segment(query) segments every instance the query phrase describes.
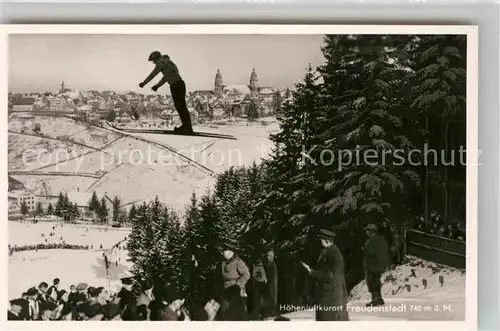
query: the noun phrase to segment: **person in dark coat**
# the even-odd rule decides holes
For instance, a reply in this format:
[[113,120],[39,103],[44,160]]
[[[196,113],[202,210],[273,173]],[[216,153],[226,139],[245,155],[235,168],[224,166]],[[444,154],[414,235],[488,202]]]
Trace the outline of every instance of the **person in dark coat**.
[[246,284],[250,278],[250,272],[247,266],[235,253],[236,247],[228,243],[223,246],[223,251],[224,261],[221,263],[219,271],[222,278],[222,283],[223,287],[221,295],[221,305],[220,316],[222,320],[229,321],[239,321],[248,320],[249,318],[246,306]]
[[50,286],[47,291],[47,297],[50,298],[50,301],[55,303],[57,300],[59,288],[60,280],[59,278],[55,278],[53,281],[53,285]]
[[160,73],[162,73],[163,77],[157,84],[152,87],[152,91],[156,91],[167,82],[170,86],[170,89],[173,101],[182,123],[182,126],[175,128],[176,131],[188,133],[192,133],[193,131],[190,115],[186,103],[186,85],[180,74],[176,64],[171,59],[168,55],[162,54],[158,51],[153,51],[147,59],[155,64],[155,68],[147,78],[138,85],[142,88],[146,85]]
[[275,254],[273,249],[269,249],[266,255],[266,259],[264,265],[266,271],[267,283],[267,287],[269,292],[271,303],[270,314],[275,314],[277,309],[278,291],[278,273],[277,266],[274,260],[275,258]]
[[347,309],[348,296],[345,279],[344,270],[344,260],[340,250],[334,243],[335,234],[331,231],[323,229],[318,233],[323,247],[317,262],[317,268],[313,269],[303,262],[302,264],[316,282],[315,291],[315,304],[320,307],[316,310],[316,321],[348,321],[349,317]]
[[136,306],[136,299],[134,294],[132,291],[132,287],[134,282],[132,277],[125,277],[121,279],[122,287],[117,296],[119,299],[119,304],[121,312],[122,312],[121,317],[123,321],[131,321],[136,320],[136,315],[137,311]]
[[25,317],[23,317],[22,312],[23,309],[26,309],[28,302],[24,299],[15,299],[10,301],[10,308],[7,313],[7,320],[11,321],[16,320],[25,320]]
[[154,287],[152,283],[147,283],[142,286],[142,292],[138,295],[137,304],[137,320],[150,320],[150,309],[149,305],[154,299],[153,291]]
[[364,228],[368,237],[369,237],[363,248],[365,277],[368,289],[371,294],[372,298],[371,302],[366,305],[368,306],[379,306],[385,304],[381,294],[381,277],[382,275],[390,264],[389,247],[384,237],[378,234],[376,224],[371,224]]

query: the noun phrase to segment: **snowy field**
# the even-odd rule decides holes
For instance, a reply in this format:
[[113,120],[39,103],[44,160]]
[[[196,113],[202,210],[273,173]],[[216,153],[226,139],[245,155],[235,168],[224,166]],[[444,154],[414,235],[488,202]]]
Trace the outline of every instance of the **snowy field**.
[[[68,289],[70,285],[85,282],[93,286],[108,286],[114,291],[120,284],[120,276],[127,275],[131,266],[127,259],[127,250],[115,250],[108,256],[111,264],[108,274],[106,274],[102,252],[99,248],[102,244],[104,249],[108,249],[128,236],[130,229],[118,229],[101,226],[71,225],[65,224],[61,226],[51,222],[40,222],[36,224],[15,222],[9,222],[9,244],[13,246],[32,245],[44,243],[47,237],[47,243],[59,243],[61,236],[67,244],[82,245],[92,245],[95,250],[45,249],[34,251],[15,252],[8,260],[8,295],[10,299],[19,297],[23,291],[44,281],[50,284],[55,277],[61,278],[61,288]],[[49,237],[49,232],[55,232],[55,236]],[[55,230],[51,227],[56,225]],[[46,234],[44,239],[41,235]]]

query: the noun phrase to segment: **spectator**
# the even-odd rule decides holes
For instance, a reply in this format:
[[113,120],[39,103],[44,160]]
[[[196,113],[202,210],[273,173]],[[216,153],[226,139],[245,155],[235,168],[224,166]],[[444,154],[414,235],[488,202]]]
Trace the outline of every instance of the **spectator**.
[[226,243],[223,247],[223,254],[224,260],[221,264],[220,271],[222,275],[223,290],[221,294],[222,300],[222,319],[228,321],[235,321],[248,320],[248,317],[246,307],[246,292],[245,288],[246,284],[250,278],[250,273],[247,266],[235,253],[236,248],[233,244]]
[[14,320],[25,320],[25,319],[22,314],[23,306],[24,308],[27,302],[23,299],[16,299],[10,301],[10,308],[8,309],[7,320],[11,321]]
[[56,302],[58,297],[58,290],[60,282],[60,280],[59,278],[55,278],[53,281],[53,285],[47,290],[47,296],[52,299],[53,302]]
[[383,236],[377,235],[377,228],[375,224],[371,224],[365,227],[368,239],[363,248],[364,258],[364,265],[366,276],[366,281],[368,289],[371,294],[372,298],[371,302],[366,305],[368,306],[379,306],[385,304],[381,294],[381,279],[382,274],[390,264],[389,255],[389,247]]

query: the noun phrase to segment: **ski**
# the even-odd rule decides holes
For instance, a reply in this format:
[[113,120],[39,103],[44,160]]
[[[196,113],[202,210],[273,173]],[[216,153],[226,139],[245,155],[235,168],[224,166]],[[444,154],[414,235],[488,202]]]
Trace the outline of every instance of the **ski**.
[[113,124],[107,122],[109,126],[110,126],[114,129],[122,132],[133,133],[157,134],[174,135],[192,136],[197,137],[218,138],[222,139],[237,140],[234,136],[228,135],[211,133],[201,132],[196,132],[190,133],[174,131],[174,130],[150,129],[143,129],[121,128],[117,127]]

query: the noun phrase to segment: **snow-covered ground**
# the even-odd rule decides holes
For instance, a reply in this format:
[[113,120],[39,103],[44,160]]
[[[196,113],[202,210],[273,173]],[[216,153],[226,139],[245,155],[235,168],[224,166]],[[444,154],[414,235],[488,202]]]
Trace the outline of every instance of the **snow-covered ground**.
[[[358,284],[351,292],[348,308],[350,319],[360,321],[378,320],[403,321],[460,321],[465,319],[465,275],[462,271],[415,258],[411,258],[409,262],[385,273],[382,278],[383,283],[382,292],[386,305],[380,308],[370,309],[365,307],[366,303],[370,301],[370,295],[367,289],[365,280]],[[307,320],[314,319],[314,311],[303,310],[284,315],[293,320]],[[441,286],[440,278],[443,282],[443,286]]]
[[[65,224],[61,226],[53,222],[40,222],[36,224],[31,223],[9,222],[9,242],[10,246],[34,245],[44,243],[46,237],[49,243],[59,243],[61,236],[67,244],[78,245],[92,245],[94,250],[44,249],[33,251],[16,252],[8,259],[8,295],[10,299],[18,297],[31,286],[37,286],[42,280],[50,284],[55,277],[61,278],[61,288],[68,289],[70,285],[85,282],[93,286],[110,286],[111,290],[115,290],[120,284],[120,277],[128,274],[131,266],[127,256],[127,250],[115,250],[108,255],[111,265],[107,275],[104,265],[103,251],[99,249],[101,244],[104,250],[110,249],[115,244],[125,239],[130,234],[130,229],[119,229],[100,226],[73,225]],[[50,232],[56,233],[53,237],[48,236]],[[45,238],[41,236],[45,233]]]

